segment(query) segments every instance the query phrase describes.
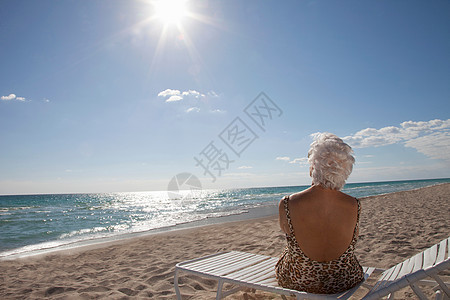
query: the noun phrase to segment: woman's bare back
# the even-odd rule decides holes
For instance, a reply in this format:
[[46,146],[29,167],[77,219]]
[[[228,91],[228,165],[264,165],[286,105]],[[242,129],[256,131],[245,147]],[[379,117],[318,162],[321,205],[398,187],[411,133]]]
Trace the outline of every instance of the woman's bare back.
[[[356,199],[339,191],[327,189],[318,186],[314,186],[306,190],[292,195],[289,197],[289,208],[291,221],[294,229],[295,237],[300,248],[310,259],[321,262],[331,261],[338,258],[346,251],[350,244],[352,239],[357,220],[358,203]],[[285,233],[289,233],[289,228],[288,226],[283,203],[280,203],[280,226]]]

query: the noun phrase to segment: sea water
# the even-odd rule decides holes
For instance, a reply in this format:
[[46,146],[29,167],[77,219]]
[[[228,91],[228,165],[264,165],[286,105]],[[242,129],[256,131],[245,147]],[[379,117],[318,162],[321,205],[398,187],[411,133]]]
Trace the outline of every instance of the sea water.
[[[217,220],[226,216],[245,216],[259,208],[270,208],[263,211],[273,214],[277,212],[276,205],[283,196],[306,189],[309,186],[290,186],[288,187],[275,187],[187,191],[176,197],[166,191],[86,194],[9,195],[0,197],[0,258],[14,257],[69,245],[85,244],[94,241],[125,237],[131,234],[151,232],[181,224],[194,224],[206,220]],[[367,196],[414,189],[446,182],[450,182],[450,179],[436,179],[432,180],[420,180],[347,184],[343,192],[359,198]]]

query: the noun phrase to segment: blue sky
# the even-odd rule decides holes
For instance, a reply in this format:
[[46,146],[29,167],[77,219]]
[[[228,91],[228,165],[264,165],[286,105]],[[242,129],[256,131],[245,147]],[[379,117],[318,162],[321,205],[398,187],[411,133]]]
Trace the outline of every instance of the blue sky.
[[[356,182],[450,177],[450,3],[446,1],[217,1],[187,0],[183,16],[169,24],[153,1],[59,1],[53,0],[29,1],[3,0],[0,7],[0,194],[134,191],[165,190],[172,176],[185,172],[195,174],[205,188],[301,185],[310,183],[305,158],[314,133],[327,131],[341,136],[354,148],[357,162],[349,181]],[[263,129],[244,112],[259,106],[265,122]],[[261,106],[260,92],[265,92],[267,108]],[[241,147],[237,155],[232,145]],[[203,162],[205,170],[195,159]]]

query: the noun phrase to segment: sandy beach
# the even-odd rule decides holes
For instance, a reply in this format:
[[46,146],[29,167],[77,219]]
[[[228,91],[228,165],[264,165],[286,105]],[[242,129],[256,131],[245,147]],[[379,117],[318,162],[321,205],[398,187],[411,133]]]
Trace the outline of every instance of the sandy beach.
[[[258,219],[211,225],[189,229],[184,229],[63,251],[55,252],[49,254],[0,262],[0,299],[82,299],[103,298],[114,299],[133,298],[176,299],[173,284],[174,265],[179,262],[221,251],[235,250],[274,256],[279,256],[285,244],[285,239],[278,226],[277,216]],[[363,198],[360,233],[360,237],[357,246],[357,256],[362,265],[383,268],[389,267],[449,236],[450,183],[416,190]],[[183,299],[215,299],[216,281],[181,273],[180,281]],[[279,295],[258,291],[244,290],[226,299],[281,299]],[[414,298],[411,289],[404,289],[399,295],[400,300]],[[355,295],[355,300],[368,291],[364,289]]]

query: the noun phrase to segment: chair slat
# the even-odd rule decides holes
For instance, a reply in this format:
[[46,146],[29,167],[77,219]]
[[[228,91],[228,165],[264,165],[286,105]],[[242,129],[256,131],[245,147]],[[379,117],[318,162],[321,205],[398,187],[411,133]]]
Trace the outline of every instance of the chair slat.
[[396,275],[399,271],[401,267],[401,264],[398,264],[389,269],[384,272],[385,274],[383,275],[381,280],[379,280],[376,288],[379,289],[383,288],[387,285],[391,284],[391,283],[395,278]]
[[398,275],[402,267],[403,263],[400,263],[396,265],[393,272],[392,271],[391,275],[388,280],[391,281],[393,281],[397,279],[398,277]]
[[437,249],[438,245],[437,244],[433,246],[424,251],[424,256],[423,266],[421,266],[425,269],[433,266],[436,260],[437,254]]
[[252,272],[256,270],[259,270],[269,268],[273,268],[274,263],[273,260],[269,259],[267,259],[263,261],[253,265],[241,270],[228,274],[229,277],[234,279],[238,280],[243,276],[244,276],[250,272]]
[[248,261],[255,258],[253,256],[243,255],[233,255],[235,256],[231,256],[223,258],[222,258],[212,261],[210,261],[205,264],[198,265],[194,266],[188,266],[192,269],[198,271],[207,272],[213,270],[221,270],[231,265],[236,265],[241,264],[244,262],[250,262]]
[[[274,272],[273,268],[273,264],[272,267],[271,267],[267,265],[263,266],[262,265],[262,269],[245,274],[238,279],[240,280],[247,281],[251,281],[250,282],[257,280],[256,279],[266,275],[272,272]],[[274,273],[273,273],[274,275],[276,274]]]
[[276,278],[274,277],[272,278],[268,278],[259,282],[259,284],[264,285],[274,286],[278,286],[278,282]]
[[441,262],[445,260],[447,251],[447,246],[449,239],[446,239],[442,241],[441,242],[439,245],[439,250],[436,261],[436,264]]
[[267,268],[267,259],[266,261],[260,262],[256,264],[251,265],[243,269],[238,270],[234,272],[229,273],[228,276],[231,278],[238,280],[242,277],[246,276],[246,274],[250,273],[263,269]]
[[375,284],[372,289],[374,290],[378,290],[382,288],[388,283],[388,279],[394,270],[395,268],[395,266],[383,272],[378,280]]
[[414,260],[410,259],[408,259],[402,263],[402,267],[397,277],[398,278],[400,278],[412,272],[412,271],[414,267]]
[[447,239],[447,246],[448,252],[446,258],[450,258],[450,237],[448,238]]
[[238,259],[242,257],[246,257],[249,255],[247,254],[233,251],[231,252],[223,253],[219,254],[216,256],[206,258],[203,260],[197,260],[193,262],[184,264],[181,266],[191,268],[200,266],[204,266],[205,267],[211,264],[215,264],[219,262],[224,261],[231,259],[237,260]]
[[262,272],[256,275],[252,278],[249,278],[249,280],[257,284],[258,284],[262,281],[272,278],[276,277],[275,271],[273,270],[268,270],[264,272]]
[[237,262],[230,262],[227,265],[213,269],[209,269],[205,271],[215,275],[222,276],[226,275],[232,272],[246,267],[250,265],[252,265],[260,261],[262,259],[258,257],[254,257],[256,258],[248,258],[248,259]]
[[412,257],[413,260],[414,258],[414,267],[412,272],[414,272],[418,271],[422,269],[423,257],[423,252],[420,253]]

